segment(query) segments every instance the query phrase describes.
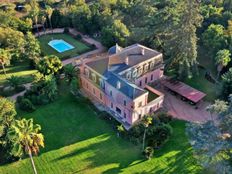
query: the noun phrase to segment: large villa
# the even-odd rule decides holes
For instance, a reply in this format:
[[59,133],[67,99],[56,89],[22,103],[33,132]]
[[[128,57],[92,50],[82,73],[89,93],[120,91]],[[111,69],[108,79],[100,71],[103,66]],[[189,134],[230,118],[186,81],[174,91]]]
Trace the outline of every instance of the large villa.
[[121,47],[117,45],[111,48],[110,48],[106,57],[95,60],[84,60],[81,66],[81,84],[84,91],[87,95],[104,106],[106,111],[108,112],[125,126],[125,128],[128,128],[146,115],[155,111],[162,107],[164,96],[161,92],[148,85],[158,80],[163,77],[163,71],[164,67],[162,54],[161,53],[141,45],[135,44],[125,48]]

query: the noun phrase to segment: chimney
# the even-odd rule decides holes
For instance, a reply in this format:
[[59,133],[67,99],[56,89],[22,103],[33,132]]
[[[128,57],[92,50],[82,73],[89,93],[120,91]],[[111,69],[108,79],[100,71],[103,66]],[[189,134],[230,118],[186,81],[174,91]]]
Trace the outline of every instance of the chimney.
[[121,87],[121,82],[119,81],[117,81],[117,89],[120,89]]
[[145,55],[145,50],[146,49],[142,48],[141,53],[141,55]]
[[128,55],[125,59],[125,64],[128,65],[129,64],[129,60]]

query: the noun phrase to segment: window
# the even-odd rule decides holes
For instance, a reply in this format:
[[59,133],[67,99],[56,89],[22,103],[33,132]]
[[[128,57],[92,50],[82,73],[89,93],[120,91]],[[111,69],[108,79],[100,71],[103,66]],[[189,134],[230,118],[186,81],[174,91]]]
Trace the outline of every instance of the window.
[[92,74],[92,79],[95,83],[96,81],[96,75],[94,74]]
[[153,74],[151,74],[151,82],[153,79]]
[[144,68],[140,67],[138,73],[140,75],[142,75],[143,71],[143,69]]
[[149,68],[148,64],[146,64],[144,70],[145,68],[145,72],[147,72]]
[[131,72],[128,72],[126,76],[129,81],[131,77]]
[[113,103],[111,103],[111,108],[113,108]]
[[139,118],[140,120],[142,116],[143,115],[139,114]]
[[89,76],[89,70],[86,68],[85,67],[84,73],[88,78]]
[[124,118],[126,118],[126,113],[124,111]]
[[138,107],[141,107],[142,105],[142,101],[138,103]]
[[104,89],[104,83],[102,79],[99,79],[100,83],[100,87]]
[[126,100],[124,100],[124,106],[126,106]]
[[102,94],[100,92],[100,98],[102,101]]
[[87,88],[88,90],[88,83],[86,83]]
[[151,70],[154,66],[154,62],[150,62],[150,68]]
[[145,79],[145,83],[147,83],[147,76]]
[[121,114],[121,108],[120,110],[117,106],[116,108],[116,112],[120,114]]
[[110,96],[112,96],[113,95],[111,90],[110,92]]
[[95,95],[95,89],[93,87],[93,92]]
[[140,88],[142,85],[142,81],[140,81],[139,84]]
[[136,68],[133,72],[132,76],[134,77],[132,78],[136,78],[137,76],[137,72]]

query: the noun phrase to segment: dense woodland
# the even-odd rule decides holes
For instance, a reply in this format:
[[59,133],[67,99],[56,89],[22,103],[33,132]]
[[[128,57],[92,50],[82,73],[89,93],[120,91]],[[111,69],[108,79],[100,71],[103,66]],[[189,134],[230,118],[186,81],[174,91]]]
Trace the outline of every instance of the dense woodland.
[[[109,48],[117,43],[124,47],[135,43],[139,43],[155,49],[163,53],[167,72],[171,70],[171,75],[181,80],[197,76],[201,67],[205,68],[209,74],[213,70],[198,63],[203,60],[206,62],[213,62],[216,70],[218,74],[210,76],[213,82],[221,86],[221,98],[229,103],[220,101],[216,101],[214,107],[209,108],[212,113],[217,113],[221,116],[219,128],[214,122],[206,128],[214,127],[218,134],[225,136],[225,132],[231,134],[231,129],[225,121],[231,118],[231,103],[229,96],[232,92],[232,0],[91,0],[87,1],[83,0],[63,0],[59,1],[49,0],[40,1],[32,0],[27,0],[0,6],[0,63],[5,74],[5,66],[14,65],[20,62],[29,62],[32,67],[37,69],[39,73],[32,88],[26,92],[24,97],[18,98],[19,107],[23,110],[32,111],[36,110],[35,105],[40,105],[49,103],[55,100],[57,95],[57,75],[60,70],[65,72],[67,77],[74,76],[73,67],[69,67],[63,68],[60,59],[55,56],[46,56],[42,54],[38,41],[33,34],[33,32],[56,28],[74,28],[83,33],[101,41],[105,46]],[[5,99],[1,99],[0,104],[0,142],[5,151],[0,151],[4,156],[6,161],[11,161],[19,158],[25,153],[30,155],[38,152],[40,146],[44,147],[43,140],[43,135],[39,133],[41,129],[39,125],[33,125],[33,120],[15,120],[16,113],[14,104]],[[219,141],[225,142],[226,146],[222,146],[212,155],[208,158],[217,158],[219,153],[224,152],[222,156],[226,154],[226,160],[222,157],[220,163],[223,166],[227,166],[226,170],[230,171],[231,157],[231,138],[227,137]],[[31,132],[26,133],[35,135],[34,140],[29,139],[25,142],[22,138],[16,142],[17,136],[21,135],[21,131],[26,130],[28,125]],[[20,15],[15,10],[15,4],[21,3],[24,7]],[[191,125],[190,129],[200,133],[206,127],[201,128]],[[17,89],[17,81],[13,76],[10,80]],[[9,115],[10,120],[7,120],[6,115]],[[218,143],[213,147],[218,149]],[[70,82],[77,79],[68,79]],[[200,150],[201,143],[197,148]],[[28,146],[28,142],[33,143]],[[1,111],[7,107],[7,110]]]

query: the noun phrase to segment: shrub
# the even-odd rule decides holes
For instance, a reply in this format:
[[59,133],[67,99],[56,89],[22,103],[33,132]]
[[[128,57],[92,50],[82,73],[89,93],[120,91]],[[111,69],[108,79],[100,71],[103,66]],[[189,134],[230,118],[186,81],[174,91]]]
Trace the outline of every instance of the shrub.
[[157,116],[157,117],[161,123],[165,123],[166,124],[172,121],[172,117],[168,114],[164,112],[160,112]]
[[20,109],[28,112],[32,112],[36,110],[35,106],[34,106],[30,100],[26,98],[22,98],[18,101],[20,101],[19,104]]
[[172,128],[171,126],[167,124],[163,124],[163,125],[156,127],[152,128],[154,129],[149,129],[147,133],[147,135],[148,145],[154,147],[152,148],[157,148],[167,142],[172,133]]
[[23,86],[17,86],[15,89],[15,90],[17,93],[21,92],[25,90],[25,87]]
[[78,40],[81,40],[82,38],[83,37],[79,34],[74,37]]
[[63,33],[68,34],[69,33],[69,29],[70,28],[66,27],[65,26],[64,31]]
[[90,45],[92,49],[96,48],[96,45],[94,44],[92,44]]
[[136,124],[138,125],[134,125],[128,132],[128,136],[133,137],[138,139],[138,141],[141,141],[143,136],[144,130],[144,126],[141,124]]
[[147,160],[148,158],[148,160],[152,158],[154,153],[154,151],[153,147],[147,146],[149,147],[146,147],[143,153],[145,156]]

